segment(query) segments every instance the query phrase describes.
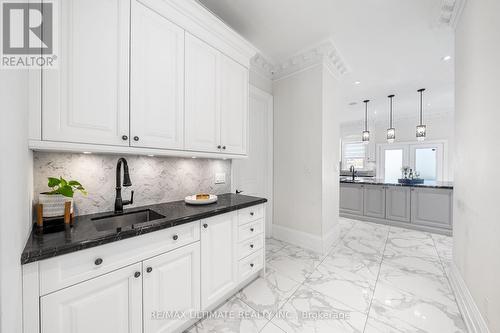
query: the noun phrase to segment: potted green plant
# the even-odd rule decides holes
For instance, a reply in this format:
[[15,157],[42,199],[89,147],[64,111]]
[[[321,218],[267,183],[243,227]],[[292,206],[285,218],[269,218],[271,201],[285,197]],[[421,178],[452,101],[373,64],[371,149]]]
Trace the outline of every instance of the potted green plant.
[[73,196],[77,191],[87,196],[87,193],[83,186],[77,181],[73,180],[67,180],[61,177],[58,178],[50,177],[48,179],[48,185],[51,189],[51,191],[40,193],[38,202],[43,205],[43,217],[49,217],[64,216],[64,210],[65,202],[71,202],[71,212],[73,212]]

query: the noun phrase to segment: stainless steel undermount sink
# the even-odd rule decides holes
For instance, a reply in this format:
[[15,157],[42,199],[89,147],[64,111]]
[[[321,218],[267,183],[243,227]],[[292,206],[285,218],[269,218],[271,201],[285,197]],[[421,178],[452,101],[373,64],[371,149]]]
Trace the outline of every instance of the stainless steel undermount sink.
[[119,229],[133,225],[153,221],[166,217],[154,211],[149,209],[142,210],[133,212],[129,212],[121,214],[115,214],[94,218],[92,220],[97,230],[100,231]]

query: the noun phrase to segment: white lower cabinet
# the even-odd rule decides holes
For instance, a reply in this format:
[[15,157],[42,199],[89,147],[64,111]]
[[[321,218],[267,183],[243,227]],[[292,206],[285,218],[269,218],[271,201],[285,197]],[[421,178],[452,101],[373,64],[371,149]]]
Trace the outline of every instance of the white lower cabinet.
[[234,211],[194,222],[150,233],[137,237],[28,264],[23,267],[23,305],[24,333],[180,333],[194,323],[197,317],[190,317],[194,313],[203,310],[211,310],[240,289],[264,269],[264,222],[265,211],[264,204],[238,211]]
[[137,263],[101,276],[41,297],[40,302],[41,333],[130,333],[141,332],[142,328],[142,263]]
[[182,315],[187,315],[192,311],[200,311],[200,243],[197,242],[179,249],[153,258],[143,262],[144,279],[143,277],[144,327],[144,333],[168,333],[174,331],[183,325],[186,320]]
[[232,212],[217,216],[201,221],[201,254],[202,260],[201,264],[202,284],[201,300],[202,308],[205,309],[214,304],[233,289],[237,285],[238,263],[237,245],[238,243],[238,229],[237,212]]

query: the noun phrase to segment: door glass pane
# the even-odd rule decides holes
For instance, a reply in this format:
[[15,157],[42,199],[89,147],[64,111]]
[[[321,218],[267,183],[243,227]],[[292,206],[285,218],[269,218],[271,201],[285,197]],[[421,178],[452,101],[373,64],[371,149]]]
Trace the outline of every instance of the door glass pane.
[[385,165],[384,167],[385,171],[384,175],[385,181],[390,182],[396,182],[401,176],[401,170],[403,162],[403,149],[392,149],[390,150],[385,150]]
[[420,178],[427,180],[437,180],[437,148],[415,148],[415,165],[416,171],[420,173]]

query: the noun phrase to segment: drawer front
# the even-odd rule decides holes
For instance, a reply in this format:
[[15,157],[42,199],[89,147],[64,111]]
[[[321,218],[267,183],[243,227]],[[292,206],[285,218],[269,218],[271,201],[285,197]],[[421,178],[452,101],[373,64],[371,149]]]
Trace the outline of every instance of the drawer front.
[[261,219],[256,221],[248,223],[244,225],[240,225],[239,227],[238,234],[238,238],[239,242],[245,241],[253,237],[262,233],[263,231],[264,221],[265,220]]
[[250,222],[255,221],[264,217],[264,206],[265,205],[262,204],[258,205],[242,209],[238,211],[238,217],[239,225],[243,225]]
[[73,285],[120,268],[169,251],[196,241],[200,240],[200,228],[199,221],[166,229],[88,249],[40,261],[39,267],[40,271],[40,291],[42,295]]
[[239,243],[238,248],[239,259],[240,259],[244,258],[253,253],[263,248],[263,235],[261,234],[257,236],[243,242]]
[[263,268],[263,251],[262,249],[257,252],[239,261],[238,274],[239,282],[241,282],[256,272]]

